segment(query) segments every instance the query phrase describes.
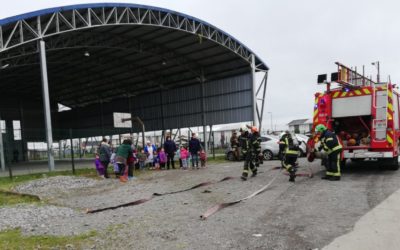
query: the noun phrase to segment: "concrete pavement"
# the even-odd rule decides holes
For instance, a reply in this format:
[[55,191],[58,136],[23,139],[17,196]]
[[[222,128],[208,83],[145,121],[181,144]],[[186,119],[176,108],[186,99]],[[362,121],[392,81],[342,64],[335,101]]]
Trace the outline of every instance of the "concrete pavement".
[[375,250],[379,249],[392,250],[396,250],[400,249],[400,190],[399,189],[373,209],[367,213],[355,224],[354,229],[350,232],[337,238],[324,248],[322,250]]

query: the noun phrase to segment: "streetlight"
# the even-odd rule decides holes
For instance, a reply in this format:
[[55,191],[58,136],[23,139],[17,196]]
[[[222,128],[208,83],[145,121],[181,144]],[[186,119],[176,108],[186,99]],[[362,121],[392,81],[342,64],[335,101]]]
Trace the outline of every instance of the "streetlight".
[[372,62],[371,64],[377,67],[377,83],[381,82],[380,81],[380,65],[379,61],[375,61],[377,62]]
[[273,123],[272,112],[268,112],[266,113],[270,114],[271,118],[271,134],[273,131]]

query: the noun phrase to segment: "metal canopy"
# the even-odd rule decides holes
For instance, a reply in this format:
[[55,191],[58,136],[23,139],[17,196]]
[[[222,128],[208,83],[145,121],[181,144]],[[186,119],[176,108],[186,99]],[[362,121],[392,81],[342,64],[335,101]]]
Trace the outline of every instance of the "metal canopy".
[[[72,108],[81,107],[96,103],[101,99],[106,101],[124,96],[136,96],[166,88],[173,88],[198,83],[203,75],[206,81],[221,79],[250,72],[250,68],[252,51],[228,34],[209,24],[196,18],[169,10],[141,5],[106,3],[101,4],[77,5],[43,10],[0,20],[0,68],[0,91],[10,97],[41,99],[40,78],[40,64],[37,41],[41,39],[46,40],[46,47],[51,103],[57,102]],[[255,56],[256,70],[267,71],[269,67]]]

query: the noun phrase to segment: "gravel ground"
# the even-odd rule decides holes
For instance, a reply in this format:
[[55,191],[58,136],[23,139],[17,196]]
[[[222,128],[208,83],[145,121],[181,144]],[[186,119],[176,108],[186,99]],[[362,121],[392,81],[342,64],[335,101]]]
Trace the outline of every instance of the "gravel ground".
[[[69,177],[55,177],[33,182],[17,187],[16,191],[38,195],[50,202],[51,206],[22,205],[0,209],[0,230],[11,227],[20,227],[25,234],[73,235],[95,230],[99,232],[95,240],[97,249],[310,249],[321,248],[337,237],[351,230],[358,219],[400,187],[400,172],[382,171],[373,164],[353,165],[344,172],[341,182],[320,181],[321,169],[318,162],[308,164],[303,157],[300,161],[301,166],[310,165],[313,171],[317,173],[315,178],[299,177],[294,184],[288,182],[288,177],[271,168],[280,165],[278,161],[270,161],[261,166],[259,175],[244,182],[238,179],[234,179],[181,193],[155,197],[144,204],[86,215],[85,210],[107,207],[149,197],[155,192],[168,192],[187,188],[206,181],[217,181],[227,176],[240,176],[242,163],[233,162],[217,164],[205,169],[189,171],[175,170],[149,172],[137,179],[123,184],[114,179],[98,180]],[[245,197],[267,184],[277,174],[277,178],[265,192],[253,198],[222,210],[203,221],[198,217],[212,206],[218,203],[232,201]],[[302,167],[299,172],[304,172],[308,168]]]

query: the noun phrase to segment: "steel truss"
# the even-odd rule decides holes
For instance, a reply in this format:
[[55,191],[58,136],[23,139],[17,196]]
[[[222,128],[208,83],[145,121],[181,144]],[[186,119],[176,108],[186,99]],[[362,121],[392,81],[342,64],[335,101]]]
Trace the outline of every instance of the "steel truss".
[[[59,9],[59,11],[52,13],[47,13],[34,17],[18,20],[11,24],[0,25],[0,53],[7,51],[18,46],[57,35],[70,32],[105,26],[122,25],[144,25],[174,29],[190,33],[197,35],[200,42],[203,39],[211,40],[235,53],[251,64],[252,52],[247,48],[235,39],[217,28],[201,21],[175,12],[171,13],[166,10],[145,8],[145,6],[138,6],[136,7],[91,7],[75,9]],[[263,70],[267,70],[267,66],[260,61],[256,66],[257,69]]]

